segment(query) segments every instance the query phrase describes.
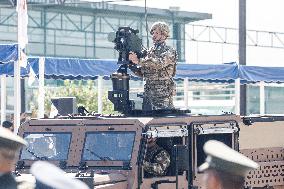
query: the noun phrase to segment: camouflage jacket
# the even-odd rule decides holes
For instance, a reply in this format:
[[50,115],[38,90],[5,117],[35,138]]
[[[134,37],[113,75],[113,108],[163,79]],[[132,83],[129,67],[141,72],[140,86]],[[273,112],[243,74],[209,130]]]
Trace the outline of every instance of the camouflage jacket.
[[167,168],[169,167],[170,163],[170,156],[168,152],[156,144],[150,148],[147,149],[146,157],[144,163],[144,171],[145,171],[149,174],[153,175],[154,176],[161,176],[166,174],[167,172]]
[[164,109],[173,108],[173,97],[176,93],[176,87],[173,78],[175,76],[177,59],[177,52],[172,48],[166,45],[166,43],[161,43],[163,44],[156,45],[150,48],[145,58],[140,59],[138,66],[134,70],[132,65],[130,68],[137,76],[143,77],[146,82],[144,89],[144,98],[143,102],[146,106],[150,105],[151,109]]
[[176,50],[166,45],[165,41],[164,43],[151,47],[147,53],[146,57],[141,59],[138,64],[138,68],[139,69],[134,72],[137,76],[139,76],[143,77],[146,81],[151,80],[170,80],[175,76],[177,59],[178,59]]

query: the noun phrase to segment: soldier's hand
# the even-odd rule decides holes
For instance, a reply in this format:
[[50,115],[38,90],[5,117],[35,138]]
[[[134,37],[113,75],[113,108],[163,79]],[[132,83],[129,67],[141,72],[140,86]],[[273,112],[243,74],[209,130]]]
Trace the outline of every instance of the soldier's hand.
[[139,62],[139,60],[136,54],[137,53],[135,53],[131,51],[129,54],[129,60],[133,62],[131,63],[138,64]]

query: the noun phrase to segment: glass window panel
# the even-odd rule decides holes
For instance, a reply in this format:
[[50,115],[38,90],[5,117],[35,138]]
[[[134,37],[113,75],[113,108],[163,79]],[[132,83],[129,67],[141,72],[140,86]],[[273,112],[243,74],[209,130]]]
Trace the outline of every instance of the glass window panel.
[[55,56],[55,49],[57,47],[53,44],[47,44],[46,47],[46,55],[49,56]]
[[93,32],[94,28],[94,22],[95,24],[94,19],[94,17],[92,16],[82,16],[82,29],[85,31],[89,32]]
[[283,99],[284,89],[283,87],[265,87],[265,113],[270,114],[283,114],[284,110],[284,103]]
[[35,43],[29,42],[29,45],[26,47],[28,47],[27,49],[27,53],[30,55],[43,55],[44,53],[44,44],[40,43]]
[[83,160],[94,160],[98,161],[102,160],[121,161],[128,161],[132,158],[131,157],[133,146],[135,136],[135,132],[98,132],[94,133],[87,133],[83,151]]
[[61,20],[60,13],[46,12],[46,28],[61,29]]
[[[188,105],[190,110],[195,114],[199,114],[212,115],[221,114],[224,112],[234,112],[235,103],[234,96],[234,85],[216,83],[196,82],[189,82],[188,89]],[[177,81],[177,95],[175,96],[174,103],[175,107],[184,108],[185,103],[184,102],[184,94],[183,81]]]
[[56,55],[58,55],[70,57],[85,57],[85,48],[83,48],[79,46],[62,45],[58,45],[57,43],[56,48]]
[[71,137],[71,133],[24,133],[24,138],[27,142],[28,143],[28,147],[27,147],[22,150],[20,158],[26,160],[35,160],[39,159],[44,160],[44,159],[49,160],[67,160],[70,145]]
[[116,59],[116,58],[118,55],[117,51],[112,48],[96,48],[96,58],[103,59]]
[[259,114],[260,112],[260,98],[259,93],[260,95],[259,86],[249,85],[247,85],[247,101],[246,99],[247,107],[247,115],[252,114]]

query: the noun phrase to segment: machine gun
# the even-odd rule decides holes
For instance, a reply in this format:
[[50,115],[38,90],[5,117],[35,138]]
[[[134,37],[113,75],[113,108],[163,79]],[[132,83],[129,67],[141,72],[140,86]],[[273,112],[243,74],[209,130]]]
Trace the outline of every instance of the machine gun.
[[127,74],[127,69],[131,62],[128,57],[130,52],[133,52],[137,54],[138,58],[144,57],[147,51],[143,50],[142,41],[137,35],[139,32],[139,30],[136,30],[129,27],[119,27],[115,34],[114,33],[110,33],[107,39],[115,44],[114,49],[116,49],[119,53],[118,61],[117,62],[120,66],[117,71],[111,75],[113,90],[108,92],[108,98],[114,105],[114,110],[121,112],[124,114],[130,114],[134,107],[134,102],[129,99],[129,81],[130,77],[128,73]]
[[135,105],[134,101],[129,99],[129,83],[130,77],[127,72],[127,68],[131,67],[131,70],[135,72],[135,69],[139,69],[129,60],[129,53],[134,52],[138,58],[144,58],[147,54],[147,50],[142,46],[142,41],[137,35],[139,32],[139,30],[136,30],[129,27],[119,27],[116,33],[111,32],[108,36],[108,40],[114,43],[114,47],[119,53],[117,64],[120,66],[116,72],[111,75],[113,90],[108,92],[108,98],[114,105],[114,110],[122,113],[125,115],[136,115],[134,116],[148,115],[153,116],[167,114],[183,114],[190,113],[190,111],[185,109],[162,109],[158,110],[152,109],[152,106],[148,107],[144,106],[142,110],[135,110]]

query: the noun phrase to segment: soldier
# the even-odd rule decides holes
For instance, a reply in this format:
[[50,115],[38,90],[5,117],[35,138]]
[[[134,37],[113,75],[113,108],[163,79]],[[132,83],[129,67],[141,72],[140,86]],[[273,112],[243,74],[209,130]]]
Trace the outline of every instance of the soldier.
[[146,82],[144,89],[143,109],[149,110],[156,109],[173,109],[173,97],[176,93],[176,87],[173,78],[175,76],[177,59],[177,52],[172,48],[166,45],[166,40],[170,35],[169,27],[166,23],[162,22],[157,22],[152,25],[150,33],[154,44],[148,51],[146,57],[139,60],[136,54],[131,51],[129,55],[129,59],[134,64],[130,64],[129,68],[133,71],[135,75],[139,76],[144,78]]
[[14,134],[9,130],[5,128],[0,127],[0,180],[0,188],[3,189],[14,189],[21,188],[21,189],[25,188],[27,189],[34,188],[34,186],[32,183],[22,182],[18,182],[12,174],[12,170],[13,172],[15,170],[16,158],[21,147],[27,145],[26,141],[20,137]]
[[199,168],[199,172],[203,172],[203,184],[202,188],[211,189],[239,189],[244,188],[245,177],[249,170],[258,169],[258,164],[236,151],[227,146],[219,141],[213,140],[206,142],[203,148],[207,156],[206,161]]
[[166,174],[167,172],[167,168],[169,167],[170,163],[170,156],[168,152],[164,149],[157,145],[156,140],[158,139],[153,137],[148,139],[147,140],[147,150],[144,163],[144,171],[146,172],[145,176],[147,177],[152,176],[162,176]]

